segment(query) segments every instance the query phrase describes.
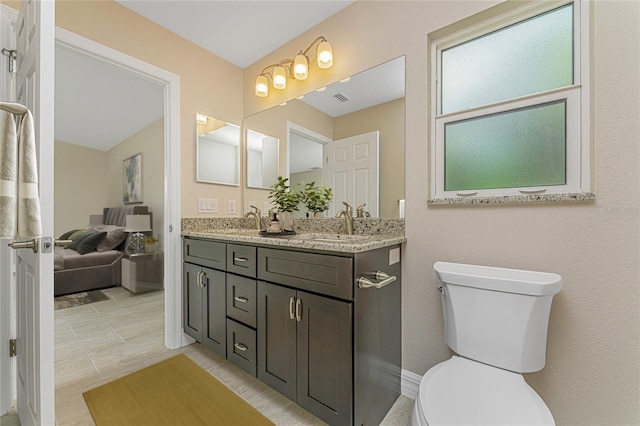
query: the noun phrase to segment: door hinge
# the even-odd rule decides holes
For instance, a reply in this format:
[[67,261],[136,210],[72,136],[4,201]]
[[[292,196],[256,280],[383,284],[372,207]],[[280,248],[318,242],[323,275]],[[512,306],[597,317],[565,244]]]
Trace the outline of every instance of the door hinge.
[[14,357],[17,355],[16,344],[16,339],[10,339],[9,344],[9,355],[10,357]]
[[14,73],[16,72],[16,68],[17,50],[11,50],[4,48],[2,48],[1,53],[4,55],[9,57],[9,61],[8,63],[9,69],[9,73]]

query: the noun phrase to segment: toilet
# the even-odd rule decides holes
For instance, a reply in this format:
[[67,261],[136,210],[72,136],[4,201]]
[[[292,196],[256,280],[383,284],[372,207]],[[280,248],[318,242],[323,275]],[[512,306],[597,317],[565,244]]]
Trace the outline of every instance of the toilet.
[[412,426],[435,425],[555,425],[553,416],[541,397],[526,383],[522,374],[538,371],[544,368],[549,315],[553,296],[562,288],[562,279],[558,274],[443,262],[436,262],[434,266],[442,301],[446,344],[457,354],[429,369],[421,380],[412,417]]

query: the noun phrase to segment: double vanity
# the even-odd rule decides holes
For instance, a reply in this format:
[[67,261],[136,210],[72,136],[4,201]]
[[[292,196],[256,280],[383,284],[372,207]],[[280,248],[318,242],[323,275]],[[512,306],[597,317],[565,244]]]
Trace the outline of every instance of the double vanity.
[[199,342],[227,359],[329,424],[336,425],[379,424],[400,393],[401,339],[401,271],[400,246],[405,240],[404,233],[393,235],[367,234],[350,235],[322,232],[302,232],[289,236],[260,236],[257,230],[220,228],[196,229],[183,224],[183,269],[184,331]]

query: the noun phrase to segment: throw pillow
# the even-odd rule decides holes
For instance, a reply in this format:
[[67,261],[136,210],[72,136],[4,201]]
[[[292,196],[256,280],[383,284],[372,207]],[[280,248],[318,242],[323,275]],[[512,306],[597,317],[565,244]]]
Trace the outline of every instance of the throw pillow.
[[99,230],[106,232],[106,236],[99,244],[96,248],[98,252],[101,252],[115,249],[117,247],[126,239],[127,233],[124,231],[125,227],[120,227],[113,225],[105,225]]
[[79,231],[84,231],[87,229],[73,229],[62,234],[59,238],[59,239],[64,240],[70,239],[70,236],[75,233]]
[[96,250],[96,248],[105,237],[107,234],[107,232],[98,232],[93,230],[89,230],[85,235],[77,238],[71,245],[71,249],[72,248],[82,255],[90,252]]

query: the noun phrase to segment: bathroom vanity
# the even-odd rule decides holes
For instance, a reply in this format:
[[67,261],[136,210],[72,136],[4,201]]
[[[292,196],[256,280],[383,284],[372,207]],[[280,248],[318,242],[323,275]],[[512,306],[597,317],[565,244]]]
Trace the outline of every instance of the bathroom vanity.
[[400,244],[405,241],[404,237],[316,234],[300,234],[290,238],[259,237],[256,230],[185,232],[183,257],[184,331],[202,344],[224,357],[331,425],[356,425],[379,424],[400,394],[401,342],[401,277]]

